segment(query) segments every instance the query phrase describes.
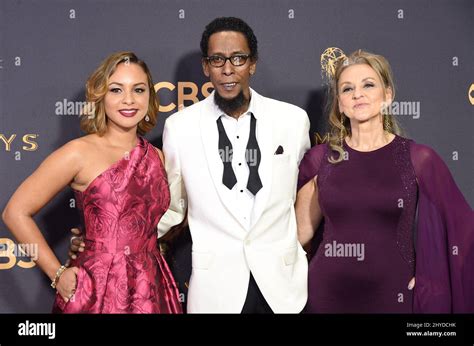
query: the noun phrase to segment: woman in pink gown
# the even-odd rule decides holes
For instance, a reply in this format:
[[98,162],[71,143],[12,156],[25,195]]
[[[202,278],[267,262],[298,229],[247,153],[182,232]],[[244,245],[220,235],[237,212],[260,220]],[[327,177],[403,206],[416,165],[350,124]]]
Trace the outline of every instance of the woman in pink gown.
[[[158,105],[150,73],[145,63],[130,52],[120,52],[111,55],[96,69],[87,82],[87,100],[91,106],[82,115],[81,126],[89,135],[69,142],[50,156],[18,189],[12,197],[3,214],[6,223],[20,243],[38,243],[40,256],[36,262],[52,281],[52,285],[57,291],[53,312],[60,313],[182,313],[176,284],[168,267],[158,248],[156,227],[161,217],[168,209],[170,196],[161,152],[140,136],[155,126]],[[82,216],[85,248],[68,267],[62,267],[31,217],[66,185],[74,188],[77,204]],[[36,196],[34,202],[27,196]]]

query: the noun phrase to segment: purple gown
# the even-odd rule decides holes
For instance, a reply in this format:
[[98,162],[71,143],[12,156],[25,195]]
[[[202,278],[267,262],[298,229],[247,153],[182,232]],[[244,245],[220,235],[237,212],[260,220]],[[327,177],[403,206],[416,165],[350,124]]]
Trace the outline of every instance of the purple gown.
[[76,293],[67,304],[57,293],[53,309],[57,313],[181,313],[182,309],[176,284],[167,264],[158,249],[156,227],[161,217],[169,207],[170,199],[166,173],[159,157],[153,146],[140,136],[137,146],[124,158],[111,166],[93,180],[83,193],[76,190],[76,200],[83,217],[85,250],[70,265],[78,268]]
[[[474,312],[474,235],[472,211],[454,182],[446,166],[432,149],[396,135],[394,140],[386,146],[370,152],[359,152],[344,144],[348,159],[335,165],[328,162],[327,157],[330,152],[328,145],[317,145],[307,152],[301,163],[298,186],[301,187],[316,176],[319,193],[319,202],[324,219],[317,233],[319,245],[310,261],[309,267],[307,312],[320,313],[399,313],[422,312]],[[415,289],[411,291],[406,287],[413,276],[417,277]]]

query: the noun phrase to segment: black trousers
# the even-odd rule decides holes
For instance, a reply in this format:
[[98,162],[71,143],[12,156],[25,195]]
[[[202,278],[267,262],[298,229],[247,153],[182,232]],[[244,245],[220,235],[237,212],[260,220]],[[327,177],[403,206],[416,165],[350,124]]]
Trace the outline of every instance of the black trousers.
[[247,296],[242,310],[242,314],[271,314],[274,313],[266,301],[257,284],[251,272],[250,277],[248,288]]

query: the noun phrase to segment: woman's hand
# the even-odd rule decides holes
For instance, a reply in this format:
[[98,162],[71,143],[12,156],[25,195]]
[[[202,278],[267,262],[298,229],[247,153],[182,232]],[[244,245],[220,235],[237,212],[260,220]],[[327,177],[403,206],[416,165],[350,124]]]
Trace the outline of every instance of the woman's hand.
[[79,267],[72,267],[68,268],[62,273],[56,286],[57,291],[61,296],[64,300],[67,303],[75,293],[77,285],[77,275],[79,271]]

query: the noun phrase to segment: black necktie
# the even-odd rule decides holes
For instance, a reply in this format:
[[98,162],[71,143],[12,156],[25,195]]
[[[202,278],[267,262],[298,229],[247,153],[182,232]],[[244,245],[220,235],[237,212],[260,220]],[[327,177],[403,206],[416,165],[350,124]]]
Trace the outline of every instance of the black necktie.
[[236,177],[233,170],[232,165],[233,148],[231,143],[227,136],[220,117],[217,120],[217,124],[219,135],[219,144],[218,142],[219,153],[224,166],[223,175],[222,181],[225,186],[231,190],[237,181]]
[[[254,196],[263,186],[258,173],[258,169],[261,159],[261,152],[256,137],[256,119],[252,113],[251,116],[251,120],[249,138],[246,149],[246,161],[249,168],[249,177],[247,185],[247,188]],[[237,181],[232,165],[233,148],[231,143],[227,136],[220,117],[216,120],[219,134],[219,144],[218,142],[219,153],[224,166],[222,182],[230,190],[234,187]]]
[[247,145],[246,152],[246,158],[247,164],[249,168],[249,177],[247,185],[247,189],[254,195],[256,195],[263,185],[259,176],[258,169],[260,164],[261,158],[261,153],[256,137],[256,119],[251,112],[251,120],[249,138]]

